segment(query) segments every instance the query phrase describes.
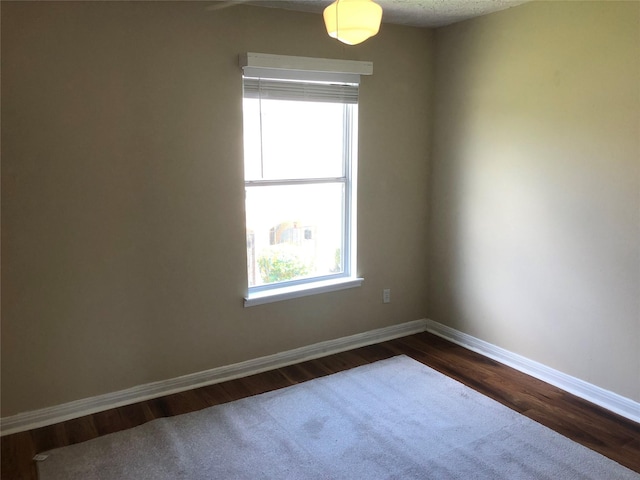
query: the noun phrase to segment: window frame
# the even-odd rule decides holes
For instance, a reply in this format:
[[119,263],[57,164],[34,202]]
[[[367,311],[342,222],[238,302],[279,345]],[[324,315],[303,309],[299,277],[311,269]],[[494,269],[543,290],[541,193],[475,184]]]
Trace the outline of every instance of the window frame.
[[[358,101],[344,103],[343,142],[342,176],[337,177],[274,179],[245,180],[245,188],[256,188],[283,185],[296,185],[330,183],[342,183],[344,191],[343,197],[342,272],[254,286],[249,286],[249,279],[247,275],[247,294],[243,300],[246,307],[356,287],[362,285],[363,279],[357,276],[357,236],[356,227],[357,205],[357,127]],[[360,75],[372,75],[372,66],[371,62],[294,57],[264,54],[248,53],[240,56],[240,64],[243,70],[243,102],[246,97],[244,89],[246,80],[258,78],[304,82],[331,82],[343,84],[354,84],[359,87]]]

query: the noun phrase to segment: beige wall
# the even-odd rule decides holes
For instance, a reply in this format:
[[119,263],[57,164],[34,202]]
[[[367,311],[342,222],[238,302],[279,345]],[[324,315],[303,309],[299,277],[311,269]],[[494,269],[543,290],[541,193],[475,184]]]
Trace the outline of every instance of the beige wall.
[[[424,317],[426,302],[427,183],[433,61],[433,32],[384,25],[379,36],[351,49],[328,38],[319,15],[238,6],[215,11],[207,10],[208,2],[2,2],[2,417],[182,375]],[[246,309],[241,306],[246,284],[241,135],[241,73],[237,65],[237,55],[245,51],[374,61],[374,75],[361,86],[359,202],[359,272],[366,280],[360,288]],[[394,302],[384,306],[381,301],[382,288],[392,288]]]
[[[428,316],[465,332],[640,402],[640,61],[638,56],[640,4],[633,2],[536,2],[432,32],[383,24],[380,35],[354,48],[327,39],[319,16],[253,7],[234,7],[210,12],[202,2],[2,2],[2,417],[114,391]],[[247,51],[374,61],[374,73],[361,87],[359,203],[359,272],[366,280],[362,288],[245,309],[241,300],[245,290],[241,132],[241,83],[236,54]],[[381,288],[393,289],[393,304],[381,304]],[[437,93],[431,106],[433,72],[437,71]],[[429,138],[431,115],[435,119],[433,147]]]
[[536,2],[438,30],[436,37],[437,63],[434,146],[432,151],[430,317],[472,335],[639,402],[640,398],[640,2]]

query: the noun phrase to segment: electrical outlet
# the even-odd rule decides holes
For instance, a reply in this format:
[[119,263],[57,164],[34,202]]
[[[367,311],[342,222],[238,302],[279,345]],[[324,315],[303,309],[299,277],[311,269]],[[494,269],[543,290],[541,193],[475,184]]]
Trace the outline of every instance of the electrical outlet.
[[383,289],[383,303],[390,303],[391,301],[391,290],[389,289]]

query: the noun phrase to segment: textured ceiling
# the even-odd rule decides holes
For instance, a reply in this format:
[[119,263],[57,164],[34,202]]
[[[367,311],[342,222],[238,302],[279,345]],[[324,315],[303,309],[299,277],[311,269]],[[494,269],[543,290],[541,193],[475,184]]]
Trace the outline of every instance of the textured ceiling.
[[[501,10],[527,2],[529,0],[375,0],[383,9],[383,22],[420,27],[438,27]],[[332,0],[232,0],[224,2],[218,2],[227,5],[231,5],[235,3],[246,3],[254,5],[292,10],[321,13],[326,6],[330,4]]]

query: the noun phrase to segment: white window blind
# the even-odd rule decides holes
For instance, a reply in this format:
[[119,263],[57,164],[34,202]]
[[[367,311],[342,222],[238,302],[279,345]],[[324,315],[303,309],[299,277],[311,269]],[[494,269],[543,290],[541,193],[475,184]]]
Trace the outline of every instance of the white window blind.
[[255,98],[281,100],[291,100],[325,102],[334,102],[350,104],[358,104],[358,85],[352,84],[344,84],[305,82],[256,78],[244,77],[244,94],[245,98]]

